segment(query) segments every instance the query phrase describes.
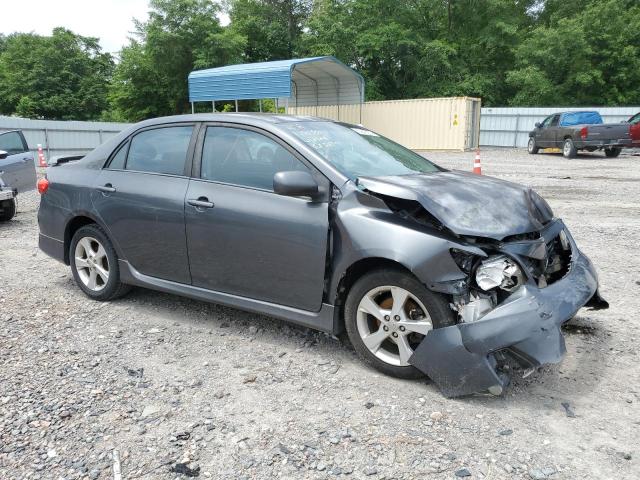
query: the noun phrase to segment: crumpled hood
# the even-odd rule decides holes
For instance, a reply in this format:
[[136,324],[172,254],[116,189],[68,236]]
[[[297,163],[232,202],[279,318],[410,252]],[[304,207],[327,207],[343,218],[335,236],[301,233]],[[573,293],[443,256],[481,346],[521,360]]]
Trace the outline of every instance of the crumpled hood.
[[453,232],[457,234],[484,237],[501,240],[507,236],[532,232],[539,230],[554,216],[547,203],[531,189],[521,185],[486,176],[478,175],[460,171],[443,171],[430,173],[411,175],[378,177],[359,177],[359,184],[372,193],[419,202],[427,211]]

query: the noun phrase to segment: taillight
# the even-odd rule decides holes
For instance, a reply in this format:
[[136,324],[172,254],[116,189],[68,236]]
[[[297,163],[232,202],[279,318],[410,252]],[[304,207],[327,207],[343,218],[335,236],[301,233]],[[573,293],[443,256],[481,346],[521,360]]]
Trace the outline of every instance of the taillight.
[[37,183],[37,189],[40,194],[43,194],[47,192],[49,185],[49,180],[45,178],[41,178]]
[[588,127],[584,126],[586,127],[582,127],[582,128],[580,131],[580,137],[584,140],[587,138],[588,134]]

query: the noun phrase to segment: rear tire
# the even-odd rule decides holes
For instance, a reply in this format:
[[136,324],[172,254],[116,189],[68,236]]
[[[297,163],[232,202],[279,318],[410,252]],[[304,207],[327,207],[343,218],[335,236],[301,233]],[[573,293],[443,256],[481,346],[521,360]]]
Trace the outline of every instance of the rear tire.
[[530,137],[528,143],[528,153],[531,154],[536,154],[539,152],[539,148],[536,144],[535,139],[534,137]]
[[2,222],[11,220],[16,214],[16,203],[15,199],[8,199],[0,202],[0,220]]
[[127,294],[131,287],[120,282],[118,258],[114,248],[106,233],[97,224],[89,224],[78,229],[71,240],[69,251],[69,256],[72,273],[77,284],[84,293],[92,299],[100,301],[109,301]]
[[622,150],[622,149],[617,147],[613,147],[611,148],[604,148],[605,156],[609,158],[614,158],[619,156]]
[[568,138],[564,140],[563,149],[563,156],[566,158],[575,158],[577,155],[577,150],[572,139]]
[[[411,274],[398,270],[383,269],[370,272],[361,277],[352,287],[345,302],[344,315],[345,328],[350,342],[363,361],[383,373],[392,376],[405,379],[421,378],[426,375],[407,362],[414,350],[429,330],[455,324],[454,314],[444,296],[430,291]],[[370,314],[373,309],[376,315]]]

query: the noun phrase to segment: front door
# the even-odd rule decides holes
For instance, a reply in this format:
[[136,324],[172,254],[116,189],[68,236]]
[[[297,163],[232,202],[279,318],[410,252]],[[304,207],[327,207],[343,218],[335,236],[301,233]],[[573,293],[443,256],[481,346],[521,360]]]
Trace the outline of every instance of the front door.
[[16,130],[10,132],[0,133],[0,150],[4,151],[8,154],[6,158],[0,160],[0,179],[4,185],[21,192],[35,189],[37,180],[33,154],[28,150],[26,142],[22,134]]
[[108,228],[110,236],[130,264],[141,273],[154,277],[189,284],[190,279],[185,232],[184,213],[184,202],[189,182],[187,172],[190,168],[190,157],[195,139],[191,142],[194,125],[181,125],[143,130],[136,134],[119,148],[99,175],[92,194],[93,205],[104,223]]
[[327,190],[328,180],[273,136],[251,129],[226,126],[208,126],[203,135],[201,155],[196,155],[195,164],[201,156],[201,163],[189,185],[186,197],[185,214],[188,247],[193,285],[217,291],[311,311],[319,311],[322,302],[328,230],[328,201],[313,201],[309,199],[281,196],[273,192],[273,176],[277,171],[308,170]]
[[[553,128],[553,123],[555,118],[560,116],[555,115],[551,115],[544,120],[541,125],[541,128],[537,129],[536,134],[536,142],[539,147],[546,148],[555,146],[555,128]],[[557,126],[557,119],[556,124]]]

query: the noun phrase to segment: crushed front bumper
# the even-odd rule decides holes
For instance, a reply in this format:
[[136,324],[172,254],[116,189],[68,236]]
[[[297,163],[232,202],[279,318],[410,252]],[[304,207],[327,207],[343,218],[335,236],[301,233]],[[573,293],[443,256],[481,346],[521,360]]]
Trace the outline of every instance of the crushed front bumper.
[[606,308],[606,302],[599,297],[597,275],[591,261],[577,249],[572,239],[571,267],[565,277],[544,288],[529,284],[523,286],[506,300],[476,322],[459,324],[430,331],[414,352],[409,362],[430,377],[447,397],[454,397],[487,390],[498,395],[508,384],[509,376],[499,371],[495,354],[506,349],[522,364],[534,368],[546,364],[559,362],[566,351],[561,325],[573,317],[580,308],[588,304],[593,304],[595,308]]

